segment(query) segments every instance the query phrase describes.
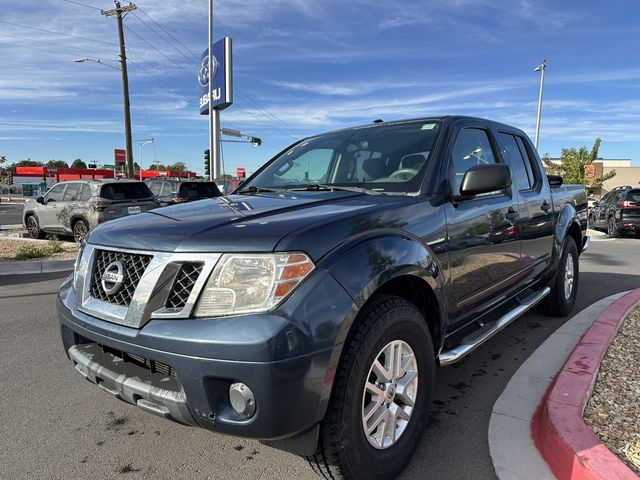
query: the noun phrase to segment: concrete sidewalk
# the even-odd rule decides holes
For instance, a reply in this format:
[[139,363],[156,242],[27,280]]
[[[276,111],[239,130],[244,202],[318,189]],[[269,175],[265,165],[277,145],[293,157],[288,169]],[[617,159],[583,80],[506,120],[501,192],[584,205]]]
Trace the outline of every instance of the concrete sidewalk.
[[531,433],[531,425],[535,412],[548,388],[585,332],[602,311],[628,292],[623,292],[602,299],[578,313],[555,332],[523,363],[513,376],[505,389],[494,405],[490,421],[488,435],[490,451],[497,477],[506,480],[552,480],[556,479],[534,443]]

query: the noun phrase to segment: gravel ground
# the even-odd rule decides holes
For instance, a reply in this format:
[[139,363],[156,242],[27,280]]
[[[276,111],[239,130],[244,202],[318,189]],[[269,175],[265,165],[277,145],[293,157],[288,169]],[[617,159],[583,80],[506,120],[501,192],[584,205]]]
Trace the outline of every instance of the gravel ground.
[[[47,247],[47,241],[43,240],[31,240],[27,239],[21,240],[17,240],[2,238],[0,241],[0,261],[21,261],[15,259],[15,256],[21,246],[30,243],[37,243]],[[61,244],[65,251],[46,257],[41,257],[41,259],[52,260],[56,260],[75,259],[78,249],[78,244],[67,242],[62,242]],[[39,259],[26,259],[29,261],[37,260]]]
[[616,337],[610,346],[601,365],[593,392],[585,410],[585,421],[604,444],[633,470],[640,475],[640,403],[640,369],[637,362],[640,355],[640,307],[637,308],[624,320]]

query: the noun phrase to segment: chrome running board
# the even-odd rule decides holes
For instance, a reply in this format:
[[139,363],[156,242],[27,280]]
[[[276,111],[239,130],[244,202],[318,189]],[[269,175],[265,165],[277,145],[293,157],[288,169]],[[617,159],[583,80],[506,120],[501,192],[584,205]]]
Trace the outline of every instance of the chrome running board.
[[505,314],[492,324],[488,324],[481,330],[473,333],[463,339],[461,343],[452,349],[441,353],[438,357],[439,362],[441,366],[446,366],[455,363],[463,358],[519,317],[525,313],[539,302],[543,298],[550,293],[550,288],[546,287],[540,291],[535,293],[520,302],[521,304]]

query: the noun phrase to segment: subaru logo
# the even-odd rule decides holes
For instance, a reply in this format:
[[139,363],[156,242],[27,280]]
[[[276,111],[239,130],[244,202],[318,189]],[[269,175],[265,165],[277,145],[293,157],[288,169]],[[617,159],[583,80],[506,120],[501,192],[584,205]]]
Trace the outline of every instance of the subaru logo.
[[119,260],[115,260],[107,265],[101,277],[101,284],[104,291],[107,295],[112,295],[118,291],[124,282],[125,276],[125,267],[123,262]]
[[211,76],[209,73],[209,59],[206,55],[202,60],[199,69],[198,74],[198,78],[200,86],[203,87],[207,86],[210,78],[215,78],[217,71],[218,65],[218,61],[214,55],[212,61],[213,74]]

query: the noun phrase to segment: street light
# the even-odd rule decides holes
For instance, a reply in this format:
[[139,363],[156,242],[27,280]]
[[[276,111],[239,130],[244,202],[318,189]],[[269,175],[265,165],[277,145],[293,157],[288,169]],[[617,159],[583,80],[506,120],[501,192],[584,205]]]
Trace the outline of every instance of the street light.
[[83,63],[87,61],[91,61],[111,68],[120,71],[122,70],[119,67],[106,63],[99,59],[87,58],[78,58],[74,60],[74,62],[79,63]]
[[143,146],[147,144],[155,142],[153,138],[151,138],[151,139],[143,141],[140,144],[140,168],[139,177],[141,181],[143,180],[142,175],[142,168],[143,150]]
[[544,76],[545,71],[546,67],[546,60],[542,60],[544,61],[532,71],[541,72],[540,83],[539,97],[538,104],[537,117],[535,135],[535,139],[534,143],[536,149],[538,149],[539,137],[540,124],[541,118],[542,100],[543,96]]

